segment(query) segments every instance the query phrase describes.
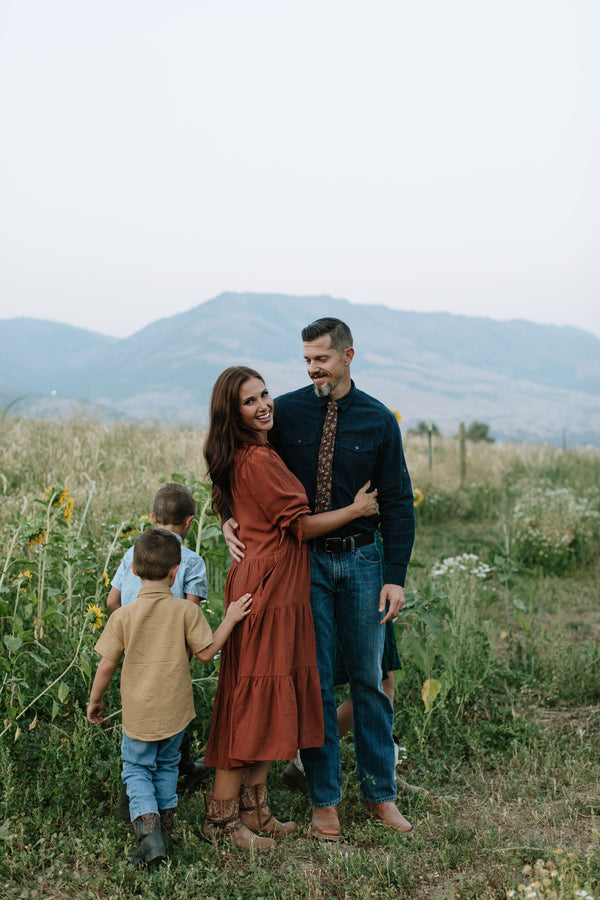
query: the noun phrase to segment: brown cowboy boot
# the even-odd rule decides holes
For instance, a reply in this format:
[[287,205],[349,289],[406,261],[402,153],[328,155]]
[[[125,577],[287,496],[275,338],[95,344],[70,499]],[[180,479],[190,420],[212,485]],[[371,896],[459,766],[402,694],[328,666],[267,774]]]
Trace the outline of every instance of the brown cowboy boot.
[[387,802],[373,803],[365,801],[367,809],[372,816],[376,816],[382,821],[384,825],[394,828],[403,835],[411,835],[414,831],[413,827],[400,812],[395,803],[391,801]]
[[240,820],[238,799],[231,800],[215,799],[213,793],[208,793],[204,796],[206,807],[206,817],[203,829],[203,835],[213,838],[224,836],[232,840],[237,847],[244,850],[263,849],[269,849],[276,846],[275,841],[269,838],[262,838],[247,828]]
[[239,810],[242,823],[253,831],[265,831],[274,835],[284,835],[289,834],[297,830],[297,825],[293,821],[282,823],[274,817],[268,805],[266,783],[249,786],[242,786],[239,801]]

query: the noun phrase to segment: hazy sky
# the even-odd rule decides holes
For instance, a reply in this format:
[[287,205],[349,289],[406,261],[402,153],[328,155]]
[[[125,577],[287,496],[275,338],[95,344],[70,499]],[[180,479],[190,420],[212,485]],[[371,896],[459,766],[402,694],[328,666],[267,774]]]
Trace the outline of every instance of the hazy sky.
[[48,318],[122,337],[228,290],[328,295],[411,310],[451,312],[575,325],[600,334],[600,52],[600,3],[596,0],[153,0],[0,0],[0,315]]

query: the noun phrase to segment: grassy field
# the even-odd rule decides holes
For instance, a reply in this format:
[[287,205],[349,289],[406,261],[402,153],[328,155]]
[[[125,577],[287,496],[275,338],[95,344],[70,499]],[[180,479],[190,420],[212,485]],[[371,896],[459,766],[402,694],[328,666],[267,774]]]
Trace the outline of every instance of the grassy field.
[[[345,839],[333,847],[306,839],[310,808],[304,796],[286,791],[277,778],[283,764],[273,766],[270,792],[274,810],[299,822],[299,834],[280,841],[277,850],[258,856],[205,842],[200,835],[205,808],[201,794],[182,796],[170,860],[156,871],[133,871],[127,862],[135,846],[131,832],[118,820],[120,705],[117,685],[106,694],[109,719],[101,730],[87,724],[84,711],[96,662],[93,646],[105,618],[108,583],[124,551],[144,527],[160,480],[185,480],[197,496],[200,516],[188,542],[206,558],[209,575],[209,618],[219,621],[227,556],[207,503],[201,436],[195,431],[76,420],[60,423],[2,420],[0,444],[0,785],[0,898],[311,898],[409,898],[600,897],[600,651],[599,556],[600,460],[597,452],[467,443],[466,471],[461,470],[458,442],[437,438],[430,467],[425,439],[408,435],[404,445],[417,497],[417,539],[407,582],[407,608],[396,627],[404,665],[396,680],[396,730],[406,751],[398,774],[426,790],[415,795],[399,794],[399,806],[416,827],[409,840],[366,819],[357,790],[351,735],[343,740],[345,797],[339,812]],[[196,752],[201,753],[208,730],[217,670],[193,661],[197,717],[191,732]]]

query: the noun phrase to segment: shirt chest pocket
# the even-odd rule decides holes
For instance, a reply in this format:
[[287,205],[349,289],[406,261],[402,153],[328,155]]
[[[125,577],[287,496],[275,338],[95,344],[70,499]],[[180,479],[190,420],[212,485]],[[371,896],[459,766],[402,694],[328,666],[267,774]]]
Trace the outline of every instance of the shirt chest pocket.
[[334,467],[346,472],[348,477],[354,484],[357,491],[372,476],[376,461],[377,453],[376,442],[363,436],[353,435],[340,435],[336,440]]
[[285,430],[282,435],[283,442],[286,448],[291,448],[302,447],[306,448],[314,446],[320,442],[320,437],[316,434],[303,434],[297,431]]
[[286,464],[306,487],[315,483],[315,477],[318,451],[320,443],[320,435],[313,434],[309,435],[293,430],[288,430],[282,434],[283,450],[283,457]]

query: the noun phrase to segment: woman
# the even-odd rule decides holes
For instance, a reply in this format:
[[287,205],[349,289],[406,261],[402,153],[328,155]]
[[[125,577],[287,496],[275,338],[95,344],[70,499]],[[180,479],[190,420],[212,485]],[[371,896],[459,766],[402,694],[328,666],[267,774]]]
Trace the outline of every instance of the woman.
[[220,829],[243,849],[274,847],[274,840],[257,836],[254,831],[266,831],[274,836],[297,830],[294,822],[280,823],[272,816],[266,798],[266,783],[271,761],[293,759],[298,748],[321,746],[324,739],[321,699],[310,598],[309,552],[303,542],[335,530],[353,519],[376,513],[376,491],[367,494],[368,484],[361,488],[350,507],[311,516],[304,489],[266,441],[273,424],[273,402],[261,376],[250,368],[240,366],[227,369],[217,379],[211,397],[210,424],[204,450],[212,485],[213,508],[223,518],[234,515],[246,545],[245,560],[232,563],[225,587],[226,605],[242,593],[251,592],[253,600],[250,616],[238,626],[223,649],[211,730],[204,762],[216,768],[214,793],[205,795],[207,811],[204,833],[211,835]]

